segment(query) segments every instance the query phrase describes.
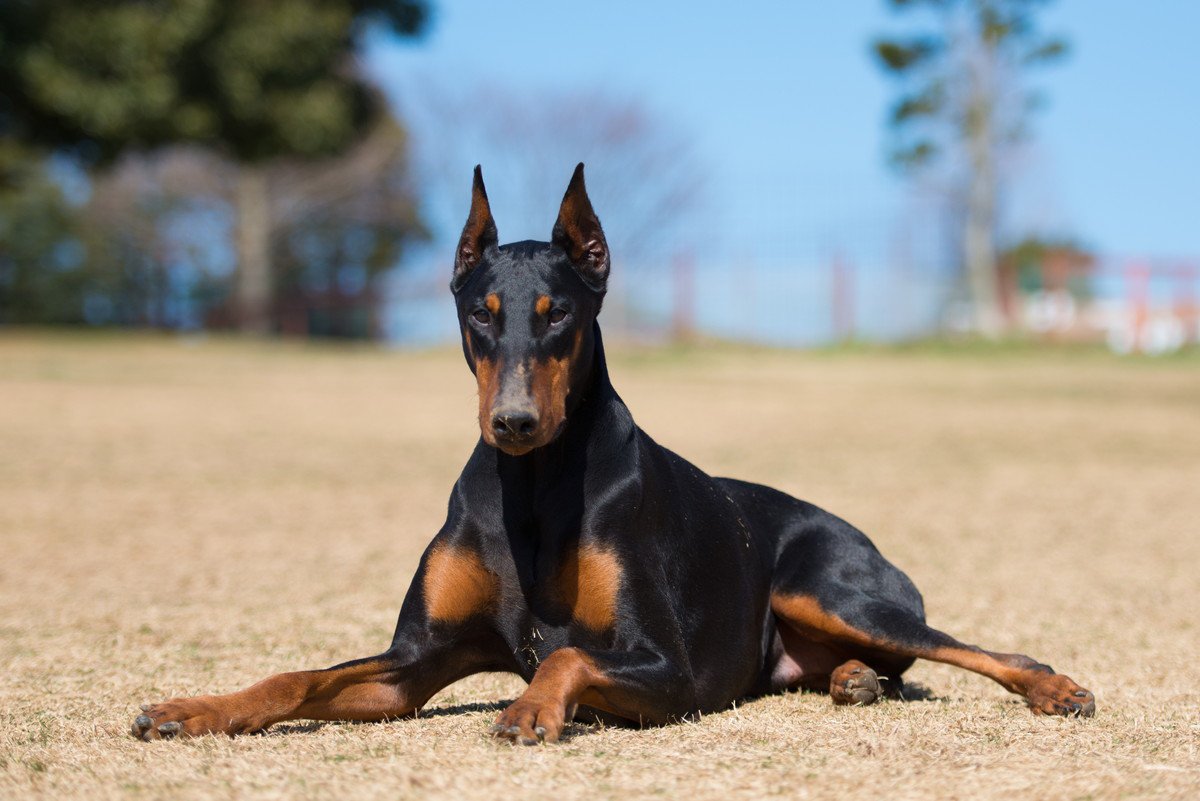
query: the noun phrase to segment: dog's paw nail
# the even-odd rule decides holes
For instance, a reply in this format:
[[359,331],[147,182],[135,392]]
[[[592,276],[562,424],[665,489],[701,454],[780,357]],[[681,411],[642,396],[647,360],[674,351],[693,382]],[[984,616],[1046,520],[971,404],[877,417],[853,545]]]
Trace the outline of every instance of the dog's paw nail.
[[172,721],[159,725],[158,730],[164,737],[171,737],[177,734],[181,731],[182,727],[181,723]]
[[539,741],[544,741],[546,733],[546,729],[542,726],[535,727],[535,733]]
[[1074,697],[1085,698],[1088,696],[1088,691],[1081,690],[1074,692]]

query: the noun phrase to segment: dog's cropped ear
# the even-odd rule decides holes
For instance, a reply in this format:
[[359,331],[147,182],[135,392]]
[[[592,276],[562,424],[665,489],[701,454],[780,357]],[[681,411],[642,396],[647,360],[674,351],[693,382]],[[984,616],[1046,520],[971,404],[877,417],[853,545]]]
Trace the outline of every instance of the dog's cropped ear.
[[584,179],[584,165],[580,162],[575,170],[561,204],[559,214],[552,233],[552,242],[565,250],[577,271],[588,285],[598,291],[604,291],[610,267],[610,254],[600,222],[593,209],[587,194]]
[[487,249],[498,244],[497,230],[490,208],[480,166],[476,165],[474,173],[471,208],[456,250],[451,288],[455,293],[461,288],[473,270],[479,263]]

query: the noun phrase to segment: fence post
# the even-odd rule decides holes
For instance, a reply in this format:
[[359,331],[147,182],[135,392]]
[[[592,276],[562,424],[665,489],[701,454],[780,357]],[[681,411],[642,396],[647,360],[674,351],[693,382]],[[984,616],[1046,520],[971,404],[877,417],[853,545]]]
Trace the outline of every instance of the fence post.
[[833,333],[836,342],[845,342],[853,338],[855,331],[853,284],[853,268],[838,252],[834,254],[831,266],[832,270],[832,303]]
[[1127,293],[1133,313],[1133,323],[1132,330],[1134,351],[1142,351],[1148,315],[1150,272],[1149,264],[1134,260],[1127,263],[1126,267]]
[[688,341],[694,338],[695,330],[695,265],[694,254],[690,250],[678,252],[674,257],[672,267],[674,301],[672,315],[672,338],[677,341]]
[[1197,298],[1197,268],[1195,264],[1188,262],[1183,262],[1178,267],[1176,273],[1176,303],[1175,313],[1185,331],[1184,343],[1200,341],[1200,305]]

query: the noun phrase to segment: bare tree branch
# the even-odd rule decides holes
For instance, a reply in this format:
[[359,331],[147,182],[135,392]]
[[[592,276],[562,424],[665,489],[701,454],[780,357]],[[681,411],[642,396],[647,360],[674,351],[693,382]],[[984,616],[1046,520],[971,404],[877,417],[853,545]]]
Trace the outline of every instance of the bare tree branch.
[[557,204],[575,163],[587,163],[589,192],[601,216],[615,258],[633,264],[664,262],[669,254],[693,244],[681,241],[705,200],[706,174],[688,138],[639,102],[596,91],[577,93],[538,92],[524,95],[490,84],[460,93],[430,82],[425,91],[409,99],[405,117],[426,123],[413,126],[427,137],[421,149],[428,169],[426,180],[435,195],[446,199],[457,215],[470,166],[481,161],[490,186],[515,187],[516,206],[508,205],[501,215],[527,222],[544,218],[547,236]]

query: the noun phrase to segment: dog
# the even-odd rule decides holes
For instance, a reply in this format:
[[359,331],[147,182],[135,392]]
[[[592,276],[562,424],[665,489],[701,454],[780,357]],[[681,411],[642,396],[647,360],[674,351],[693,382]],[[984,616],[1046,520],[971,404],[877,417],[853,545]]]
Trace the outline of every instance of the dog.
[[835,704],[870,705],[897,687],[900,676],[918,658],[947,663],[991,677],[1042,715],[1092,716],[1096,706],[1092,692],[1025,655],[989,652],[927,626],[921,594],[906,575],[884,558],[865,535],[832,514],[766,486],[709,476],[641,431],[612,385],[597,321],[610,272],[610,250],[588,195],[581,163],[569,182],[549,242],[522,241],[500,246],[480,167],[475,168],[470,211],[455,254],[452,279],[464,358],[477,379],[480,438],[450,496],[447,520],[425,551],[401,609],[391,645],[383,654],[321,670],[279,674],[232,694],[178,699],[143,707],[131,730],[139,740],[256,732],[290,719],[381,721],[413,714],[444,686],[480,671],[518,673],[529,687],[496,718],[491,734],[522,745],[556,741],[577,712],[634,725],[661,724],[728,707],[740,699],[799,688],[827,691]]

